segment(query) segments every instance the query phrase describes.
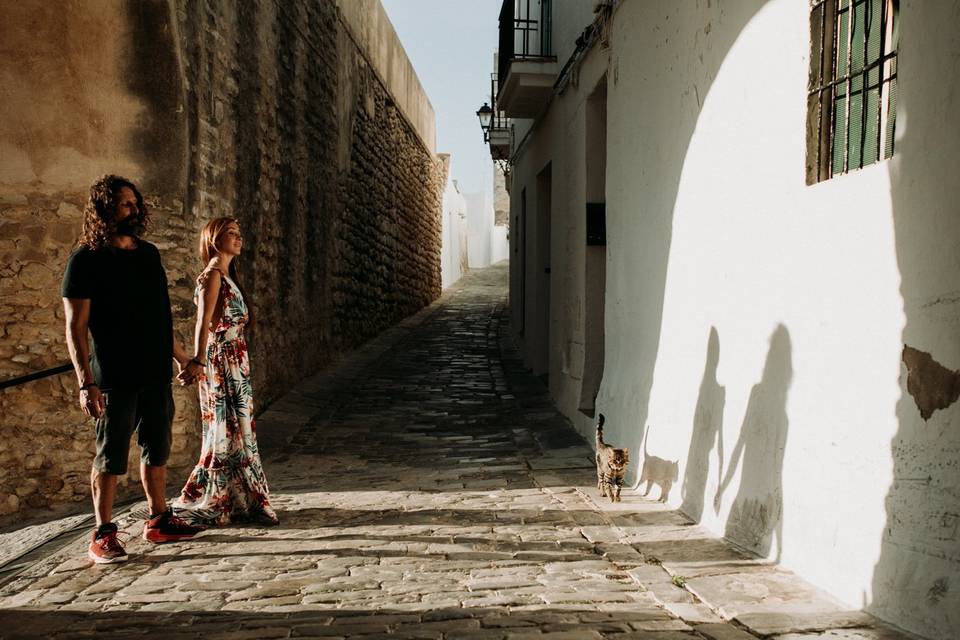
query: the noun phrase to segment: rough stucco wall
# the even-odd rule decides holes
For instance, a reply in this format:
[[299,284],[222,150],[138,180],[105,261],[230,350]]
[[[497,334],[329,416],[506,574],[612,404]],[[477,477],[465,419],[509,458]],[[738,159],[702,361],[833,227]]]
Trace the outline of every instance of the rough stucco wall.
[[[526,364],[547,375],[551,392],[561,410],[592,440],[590,419],[579,411],[588,338],[587,331],[594,309],[588,304],[597,282],[588,278],[584,262],[586,258],[586,148],[592,141],[588,139],[585,96],[589,95],[607,70],[607,54],[605,50],[589,57],[578,70],[576,84],[554,100],[550,108],[532,131],[528,121],[520,121],[515,137],[524,144],[522,154],[511,173],[511,202],[510,265],[513,291],[518,291],[520,278],[524,278],[528,300],[524,310]],[[550,257],[538,257],[537,217],[540,206],[537,176],[549,163],[552,179]],[[554,6],[554,29],[579,34],[593,18],[592,11],[584,18],[582,7],[559,3]],[[551,311],[549,344],[543,344],[541,309],[548,299]],[[526,225],[519,220],[523,187],[526,191]],[[519,326],[518,305],[512,305],[514,327]],[[526,244],[526,261],[520,260],[521,244]],[[543,273],[545,264],[550,264],[550,275],[545,278]],[[570,24],[580,24],[574,30]]]
[[960,228],[957,215],[960,186],[955,178],[960,171],[960,128],[949,124],[958,107],[956,56],[945,53],[960,51],[960,34],[951,26],[960,23],[960,1],[929,3],[904,0],[901,4],[901,62],[896,156],[888,165],[896,253],[904,315],[896,432],[886,444],[893,463],[893,480],[884,497],[886,524],[872,583],[872,609],[908,622],[909,627],[945,637],[960,636],[960,501],[956,489],[960,480],[960,405],[957,401],[960,378]]
[[[806,29],[806,8],[789,2],[699,11],[623,5],[614,32],[621,79],[610,112],[611,129],[619,131],[610,178],[618,215],[608,218],[612,253],[626,255],[607,296],[645,301],[613,308],[602,401],[626,427],[621,435],[640,446],[641,425],[650,425],[649,452],[680,463],[680,481],[670,500],[739,544],[781,562],[854,605],[931,637],[954,637],[959,627],[960,597],[952,587],[960,578],[956,523],[958,464],[957,405],[924,416],[911,394],[905,345],[928,353],[949,372],[959,368],[955,292],[960,284],[955,254],[960,226],[943,222],[959,196],[947,172],[957,170],[960,156],[948,141],[933,140],[945,117],[937,112],[957,102],[932,79],[951,74],[942,52],[955,50],[957,38],[932,27],[957,14],[958,2],[937,7],[903,3],[897,155],[892,159],[808,188],[803,182],[805,91],[809,47]],[[778,46],[792,62],[774,74],[755,68],[767,49]],[[642,59],[663,73],[625,80],[624,69]],[[743,100],[759,70],[767,78],[763,99]],[[661,14],[670,16],[669,28],[651,29]],[[643,149],[630,150],[627,140],[649,140]],[[920,147],[936,162],[917,164]],[[652,117],[642,124],[634,116],[638,109]],[[623,275],[648,273],[640,283]],[[629,221],[641,213],[644,225]]]
[[[576,48],[576,40],[581,34],[585,26],[591,23],[594,18],[594,2],[581,0],[553,0],[552,5],[553,24],[552,41],[554,52],[561,65],[567,60]],[[530,10],[536,20],[539,15],[539,8]]]
[[[239,218],[247,242],[241,265],[243,282],[258,316],[252,340],[254,387],[259,408],[329,360],[433,300],[440,292],[440,203],[443,180],[438,162],[380,80],[384,73],[372,67],[341,19],[334,1],[285,3],[117,2],[55,8],[39,3],[3,6],[0,30],[6,48],[1,63],[4,118],[0,118],[0,225],[0,289],[3,293],[0,368],[5,379],[66,361],[59,287],[63,266],[77,236],[89,183],[106,171],[125,174],[141,186],[155,218],[147,239],[160,247],[170,283],[177,332],[187,346],[192,342],[194,278],[200,267],[194,251],[198,231],[207,220],[222,214]],[[88,499],[87,478],[93,453],[92,427],[78,410],[72,373],[0,391],[0,428],[17,436],[0,443],[0,515],[35,513],[35,508]],[[173,460],[168,491],[173,495],[200,447],[195,390],[178,390]],[[137,478],[132,464],[121,490],[135,494]],[[49,49],[50,41],[63,42],[65,51]],[[405,90],[415,97],[420,85]]]
[[[669,503],[750,550],[775,559],[855,606],[931,638],[954,638],[960,628],[957,482],[960,475],[958,302],[960,230],[956,216],[959,132],[944,125],[958,106],[949,52],[956,50],[960,3],[902,2],[897,151],[894,158],[811,187],[804,184],[808,7],[800,2],[761,1],[736,3],[621,3],[614,17],[608,87],[607,260],[605,370],[597,408],[606,415],[609,440],[636,450],[632,479],[643,461],[643,437],[651,454],[680,463]],[[570,238],[576,239],[583,193],[576,184],[580,107],[590,90],[595,49],[579,72],[579,84],[555,101],[515,166],[511,193],[516,217],[522,188],[527,191],[527,234],[534,233],[536,174],[550,161],[553,173],[551,389],[560,405],[587,436],[593,426],[574,410],[574,387],[558,361],[576,324],[580,253],[568,253]],[[756,92],[756,77],[764,77],[764,92]],[[515,309],[518,273],[511,296]]]

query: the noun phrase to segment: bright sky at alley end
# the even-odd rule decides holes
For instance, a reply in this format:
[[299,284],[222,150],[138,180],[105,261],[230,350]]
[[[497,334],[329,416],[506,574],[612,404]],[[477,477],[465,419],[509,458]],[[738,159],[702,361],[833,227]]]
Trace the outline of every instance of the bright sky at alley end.
[[463,192],[469,193],[492,190],[492,163],[488,149],[484,143],[476,112],[481,105],[490,100],[490,75],[493,70],[493,55],[498,42],[498,18],[502,0],[382,0],[383,5],[435,110],[437,122],[437,153],[451,153],[453,178],[457,180]]

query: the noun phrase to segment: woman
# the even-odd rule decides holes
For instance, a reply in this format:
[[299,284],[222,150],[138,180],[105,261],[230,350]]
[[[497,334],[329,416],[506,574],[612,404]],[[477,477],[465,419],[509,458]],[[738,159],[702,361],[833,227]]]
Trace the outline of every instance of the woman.
[[238,282],[236,258],[241,254],[243,242],[238,222],[232,218],[222,217],[210,221],[201,232],[199,252],[206,266],[198,278],[195,299],[198,309],[195,333],[195,356],[179,376],[186,384],[198,379],[203,439],[199,462],[191,474],[174,506],[179,516],[195,522],[222,526],[234,521],[249,521],[270,525],[278,525],[278,519],[269,502],[269,491],[257,448],[248,353],[244,331],[251,318]]

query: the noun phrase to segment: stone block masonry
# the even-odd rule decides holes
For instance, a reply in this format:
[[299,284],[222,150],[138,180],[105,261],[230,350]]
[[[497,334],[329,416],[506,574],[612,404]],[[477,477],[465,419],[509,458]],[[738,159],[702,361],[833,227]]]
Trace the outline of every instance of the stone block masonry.
[[[0,59],[0,69],[10,80],[0,130],[0,379],[25,374],[67,361],[58,283],[79,231],[87,187],[106,171],[126,175],[141,185],[155,218],[148,239],[160,248],[168,274],[177,334],[188,347],[192,341],[194,277],[200,268],[196,255],[196,236],[206,220],[223,215],[238,217],[246,240],[240,275],[257,317],[251,341],[254,394],[260,408],[328,362],[430,303],[440,294],[442,168],[434,154],[433,112],[379,3],[365,0],[364,11],[338,1],[112,1],[61,9],[34,0],[0,9],[0,37],[21,55]],[[76,406],[76,383],[71,373],[0,391],[0,490],[0,524],[50,506],[88,499],[87,479],[93,452],[92,426]],[[195,389],[178,391],[170,492],[175,491],[200,447]],[[133,468],[120,487],[127,495],[137,492]],[[63,42],[58,52],[38,43]]]
[[[359,63],[356,78],[367,74],[372,108],[359,109],[354,120],[351,148],[352,163],[342,191],[346,214],[339,227],[335,242],[338,266],[333,279],[333,331],[347,340],[359,341],[384,329],[421,308],[440,295],[440,217],[421,215],[424,203],[433,211],[439,211],[442,204],[442,171],[435,159],[423,153],[414,134],[407,130],[405,122],[385,91],[369,77],[370,70]],[[431,194],[431,201],[423,203],[424,193]],[[404,269],[397,270],[393,265],[406,265]]]

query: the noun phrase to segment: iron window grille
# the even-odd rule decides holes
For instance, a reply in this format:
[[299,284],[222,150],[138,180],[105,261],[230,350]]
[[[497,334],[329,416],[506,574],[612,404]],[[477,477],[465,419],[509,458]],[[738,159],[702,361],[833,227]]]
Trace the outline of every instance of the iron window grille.
[[511,62],[516,59],[536,60],[538,59],[551,60],[555,59],[552,50],[552,0],[504,0],[499,17],[499,57],[497,73],[500,78],[505,78]]
[[807,183],[812,184],[893,156],[897,97],[897,65],[899,0],[812,0],[810,19],[811,47],[808,101],[808,124]]

